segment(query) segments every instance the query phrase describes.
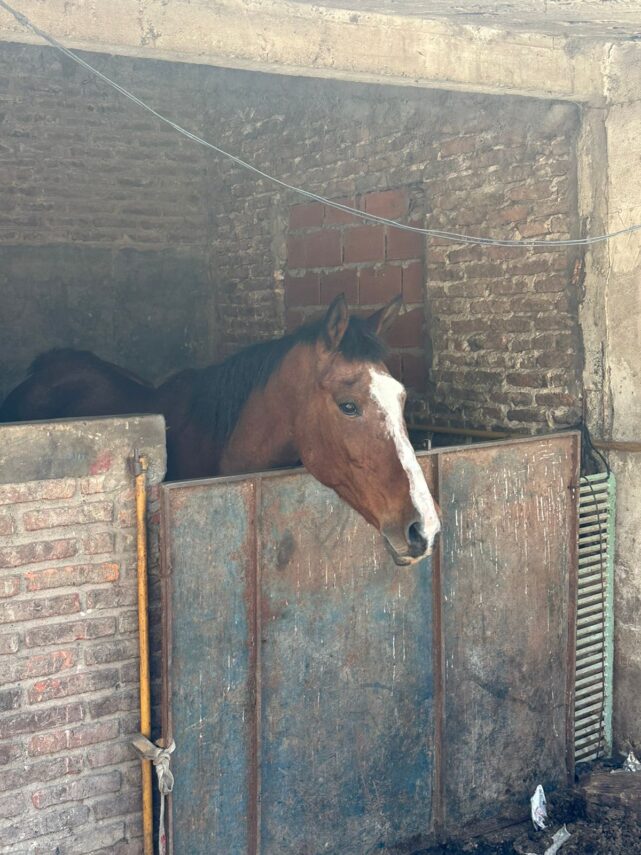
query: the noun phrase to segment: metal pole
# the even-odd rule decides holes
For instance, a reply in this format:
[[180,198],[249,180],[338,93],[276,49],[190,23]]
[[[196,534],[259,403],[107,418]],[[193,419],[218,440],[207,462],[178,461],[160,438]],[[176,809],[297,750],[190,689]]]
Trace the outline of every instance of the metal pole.
[[[146,524],[147,484],[146,478],[148,463],[147,457],[136,452],[134,464],[137,546],[138,620],[139,626],[140,692],[140,732],[149,739],[151,738],[151,713],[150,690],[149,651],[148,605],[147,552],[147,528]],[[150,760],[142,760],[142,799],[143,845],[144,855],[153,855],[153,816],[152,793],[152,769]]]
[[421,431],[464,436],[490,440],[497,439],[507,439],[528,435],[509,432],[482,430],[438,426],[427,424],[409,422],[407,426],[409,430]]
[[[531,437],[535,435],[517,431],[496,431],[438,426],[430,424],[407,422],[408,430],[445,434],[491,440],[495,440]],[[625,441],[592,439],[592,444],[596,449],[616,451],[624,453],[641,453],[641,441],[635,440]],[[560,427],[560,432],[569,429],[574,430],[579,428],[565,428]]]

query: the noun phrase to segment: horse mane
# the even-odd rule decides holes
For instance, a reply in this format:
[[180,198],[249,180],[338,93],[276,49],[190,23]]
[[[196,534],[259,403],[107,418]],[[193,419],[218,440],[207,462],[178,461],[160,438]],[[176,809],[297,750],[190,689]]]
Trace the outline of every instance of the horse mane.
[[[217,440],[223,442],[228,440],[236,425],[248,398],[255,389],[264,387],[293,347],[298,344],[312,344],[322,336],[323,323],[322,319],[301,327],[282,338],[249,346],[222,362],[199,370],[195,372],[191,414]],[[388,352],[387,347],[367,323],[366,319],[352,316],[339,346],[339,353],[348,361],[361,360],[376,363],[384,361]]]

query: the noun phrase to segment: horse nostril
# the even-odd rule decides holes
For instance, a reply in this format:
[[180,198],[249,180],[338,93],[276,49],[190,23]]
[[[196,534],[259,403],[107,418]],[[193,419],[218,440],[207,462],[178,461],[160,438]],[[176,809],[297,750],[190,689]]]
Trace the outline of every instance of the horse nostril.
[[427,540],[423,534],[418,523],[413,523],[408,527],[407,534],[407,540],[410,547],[410,553],[415,557],[423,555],[427,550],[428,544]]

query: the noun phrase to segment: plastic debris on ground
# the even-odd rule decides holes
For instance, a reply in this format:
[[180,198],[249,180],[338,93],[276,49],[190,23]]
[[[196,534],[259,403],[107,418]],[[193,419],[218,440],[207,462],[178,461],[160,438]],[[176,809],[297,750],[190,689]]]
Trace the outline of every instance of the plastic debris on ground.
[[546,829],[547,811],[547,806],[545,794],[542,785],[539,784],[536,788],[534,794],[531,798],[531,816],[532,822],[535,828],[542,830]]
[[628,772],[641,772],[641,761],[639,761],[632,750],[628,754],[623,764],[623,769]]

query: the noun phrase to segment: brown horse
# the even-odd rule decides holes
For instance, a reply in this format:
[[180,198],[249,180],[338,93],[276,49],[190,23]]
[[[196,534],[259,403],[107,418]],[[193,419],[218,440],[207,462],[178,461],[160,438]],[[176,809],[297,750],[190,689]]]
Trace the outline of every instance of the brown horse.
[[344,297],[335,298],[323,319],[280,339],[251,346],[220,364],[180,372],[155,389],[134,375],[85,351],[56,350],[36,358],[28,378],[9,395],[0,409],[0,422],[158,412],[166,418],[169,480],[243,473],[302,463],[321,482],[330,487],[382,533],[397,564],[410,564],[428,554],[440,527],[438,513],[410,443],[403,417],[404,389],[384,367],[385,348],[379,336],[397,317],[401,300],[395,300],[366,319],[350,317]]

